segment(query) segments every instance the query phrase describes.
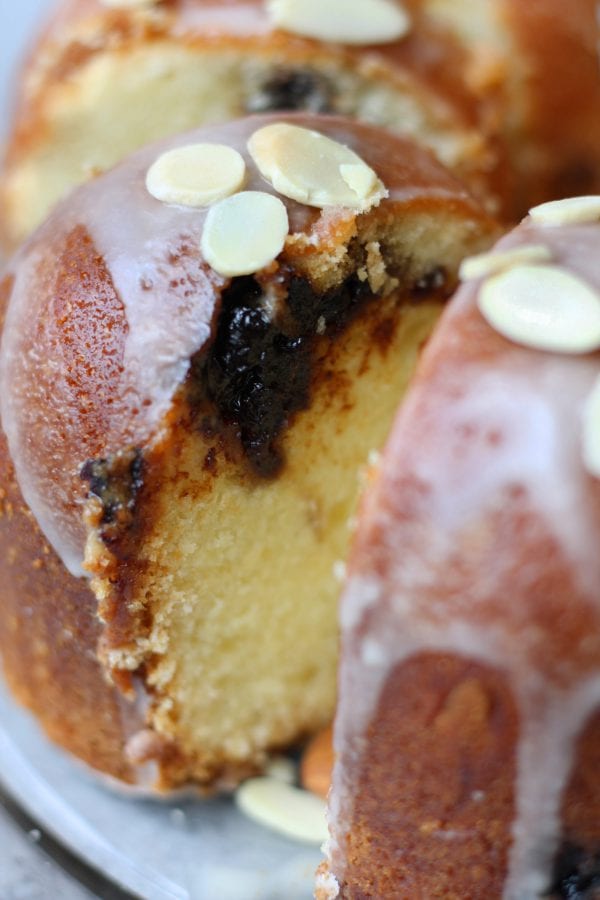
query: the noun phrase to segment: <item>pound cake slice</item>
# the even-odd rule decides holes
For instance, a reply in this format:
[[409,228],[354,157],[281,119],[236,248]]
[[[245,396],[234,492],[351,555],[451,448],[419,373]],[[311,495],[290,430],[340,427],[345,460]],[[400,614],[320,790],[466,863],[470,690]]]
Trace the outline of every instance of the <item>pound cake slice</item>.
[[334,738],[337,757],[330,800],[329,870],[320,874],[318,898],[454,898],[522,900],[596,897],[600,878],[600,340],[600,197],[590,197],[542,205],[492,252],[464,264],[466,283],[453,299],[424,355],[364,501],[341,612],[342,634],[340,698]]
[[105,170],[145,143],[206,124],[226,121],[248,114],[299,110],[355,117],[418,139],[499,213],[510,185],[501,141],[481,128],[478,102],[461,77],[467,58],[457,41],[398,0],[336,3],[333,18],[324,4],[291,4],[277,0],[162,0],[134,3],[94,0],[61,0],[28,62],[20,81],[13,127],[7,150],[2,188],[3,226],[7,242],[13,246],[40,223],[54,203],[72,187]]
[[167,787],[192,779],[206,784],[231,781],[261,765],[268,750],[288,744],[323,725],[333,713],[337,648],[335,561],[344,559],[361,470],[371,450],[381,445],[419,352],[455,282],[460,259],[494,240],[496,225],[428,153],[383,131],[343,120],[304,116],[281,119],[258,117],[190,133],[146,150],[74,193],[17,254],[2,284],[6,307],[0,366],[1,417],[10,455],[2,451],[4,516],[0,519],[0,645],[10,686],[54,738],[92,765],[122,779]]

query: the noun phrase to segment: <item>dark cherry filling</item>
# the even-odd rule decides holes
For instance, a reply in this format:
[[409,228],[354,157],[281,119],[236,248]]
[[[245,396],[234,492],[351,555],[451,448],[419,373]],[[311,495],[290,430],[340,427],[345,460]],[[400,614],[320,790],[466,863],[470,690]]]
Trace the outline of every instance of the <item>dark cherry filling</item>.
[[125,525],[134,508],[136,498],[143,485],[143,461],[141,452],[135,448],[126,452],[122,452],[105,459],[88,460],[80,469],[80,477],[89,484],[88,496],[96,496],[100,501],[103,511],[101,525],[118,526]]
[[292,277],[289,285],[287,302],[290,311],[302,332],[314,333],[321,319],[326,327],[343,328],[366,300],[374,297],[367,282],[361,282],[356,275],[352,276],[337,289],[318,295],[304,278]]
[[368,287],[353,277],[338,289],[317,296],[306,280],[290,276],[286,307],[282,314],[272,319],[262,304],[262,289],[252,277],[238,278],[224,294],[215,338],[207,358],[195,360],[192,372],[194,382],[200,379],[216,411],[216,421],[202,422],[205,432],[214,434],[223,430],[219,425],[231,426],[254,473],[263,478],[275,477],[281,470],[285,460],[276,440],[297,411],[307,408],[310,400],[310,386],[313,370],[313,352],[318,330],[340,330],[372,295]]
[[334,91],[328,79],[320,73],[307,69],[278,68],[258,87],[246,104],[246,111],[250,113],[263,113],[271,111],[300,110],[316,113],[334,113]]
[[590,853],[581,848],[570,843],[565,843],[560,850],[555,860],[552,886],[547,896],[553,900],[600,900],[600,853]]
[[255,472],[263,477],[275,476],[281,468],[282,460],[274,442],[290,416],[308,405],[311,364],[309,343],[305,336],[287,334],[274,324],[260,304],[262,290],[252,277],[236,280],[224,296],[216,337],[205,368],[205,378],[209,397],[215,405],[223,422],[235,425],[244,451]]

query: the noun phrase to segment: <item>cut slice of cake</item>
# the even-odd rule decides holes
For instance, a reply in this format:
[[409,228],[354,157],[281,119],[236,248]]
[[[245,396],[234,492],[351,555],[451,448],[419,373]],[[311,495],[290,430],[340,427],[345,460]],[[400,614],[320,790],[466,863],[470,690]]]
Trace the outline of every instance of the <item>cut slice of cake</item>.
[[371,451],[380,447],[418,356],[456,279],[462,257],[491,243],[497,227],[430,155],[401,139],[371,127],[325,117],[252,118],[188,134],[145,150],[75,193],[29,241],[13,262],[4,281],[6,311],[0,368],[3,424],[16,476],[3,452],[4,517],[0,519],[1,646],[9,682],[53,737],[98,768],[127,780],[168,786],[191,780],[214,784],[260,767],[268,750],[287,745],[324,725],[333,714],[337,662],[336,561],[344,560],[363,468]]

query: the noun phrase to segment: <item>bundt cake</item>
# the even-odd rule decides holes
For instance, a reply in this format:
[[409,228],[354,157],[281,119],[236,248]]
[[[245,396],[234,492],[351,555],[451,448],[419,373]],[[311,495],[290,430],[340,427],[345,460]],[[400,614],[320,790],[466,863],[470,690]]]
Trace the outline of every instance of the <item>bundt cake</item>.
[[600,23],[597,0],[575,0],[567,4],[561,0],[424,0],[416,0],[417,6],[439,24],[448,28],[465,52],[468,60],[462,71],[470,88],[483,102],[487,130],[499,128],[508,144],[511,163],[517,179],[518,212],[524,214],[530,205],[575,194],[600,191],[600,66],[598,54]]
[[423,23],[418,11],[397,0],[333,0],[296,4],[280,0],[167,0],[134,2],[99,0],[62,0],[25,68],[19,90],[13,129],[8,145],[1,194],[6,243],[13,246],[40,223],[54,203],[73,186],[102,171],[151,140],[252,113],[294,109],[351,116],[390,128],[423,142],[497,212],[508,202],[508,172],[500,139],[483,133],[478,103],[461,79],[466,57],[456,40],[435,26]]
[[167,788],[187,781],[223,784],[261,766],[269,749],[284,746],[327,723],[333,713],[337,648],[335,560],[344,559],[360,473],[370,451],[381,445],[418,354],[455,282],[459,260],[492,244],[498,227],[430,154],[382,130],[333,117],[256,117],[196,131],[145,149],[73,193],[17,253],[2,282],[4,321],[0,363],[1,416],[8,447],[1,447],[0,645],[7,678],[16,696],[36,714],[48,734],[96,769],[129,782]]
[[424,354],[363,500],[341,608],[342,645],[339,706],[334,737],[336,756],[329,809],[331,838],[317,893],[318,898],[458,898],[471,900],[597,897],[600,884],[600,447],[600,197],[587,197],[540,206],[490,253],[465,262],[462,272],[466,281],[449,306]]

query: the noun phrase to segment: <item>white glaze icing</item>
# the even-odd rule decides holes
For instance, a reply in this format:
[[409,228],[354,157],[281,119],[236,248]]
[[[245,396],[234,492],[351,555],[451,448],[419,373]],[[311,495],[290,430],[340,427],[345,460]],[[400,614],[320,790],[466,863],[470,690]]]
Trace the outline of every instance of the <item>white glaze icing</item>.
[[[489,356],[464,339],[471,322],[476,321],[477,284],[462,287],[422,361],[422,376],[405,402],[381,465],[380,477],[364,504],[357,563],[350,570],[350,579],[341,604],[342,658],[339,707],[335,735],[336,763],[329,812],[331,835],[327,851],[332,873],[343,883],[344,856],[340,846],[353,818],[353,789],[362,753],[369,753],[365,735],[389,676],[399,664],[423,652],[441,652],[477,661],[505,673],[519,712],[515,814],[504,900],[535,900],[549,884],[551,863],[561,835],[561,801],[573,769],[576,742],[593,713],[600,707],[600,483],[587,473],[582,464],[580,420],[584,402],[600,370],[600,354],[567,358],[519,348],[490,333],[470,333],[470,341],[490,344]],[[500,250],[546,241],[558,262],[600,288],[600,226],[540,230],[528,222],[498,245]],[[560,597],[564,612],[575,606],[584,625],[577,641],[560,646],[563,615],[549,626],[543,615],[548,581],[536,592],[536,585],[547,570],[555,577],[567,571],[569,580]],[[501,518],[517,489],[534,515],[526,526]],[[549,554],[531,561],[520,557],[519,540]]]

